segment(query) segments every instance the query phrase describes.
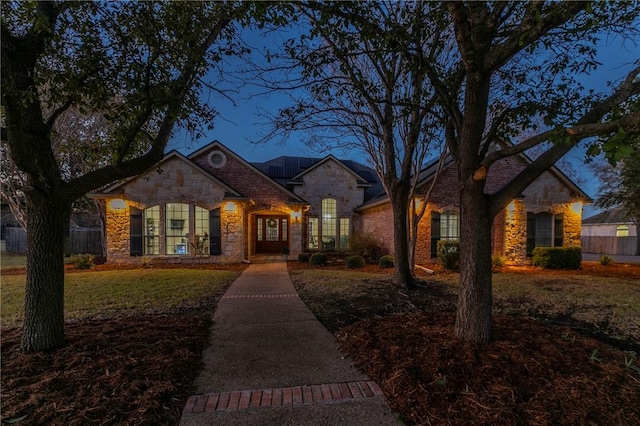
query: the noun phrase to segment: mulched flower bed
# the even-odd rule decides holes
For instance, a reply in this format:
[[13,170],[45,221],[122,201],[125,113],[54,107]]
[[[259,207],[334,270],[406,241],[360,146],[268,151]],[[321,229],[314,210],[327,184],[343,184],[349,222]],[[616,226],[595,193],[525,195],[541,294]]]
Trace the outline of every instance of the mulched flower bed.
[[103,321],[89,320],[66,323],[66,335],[67,345],[56,351],[25,354],[18,351],[21,329],[2,330],[2,424],[37,425],[88,425],[92,424],[145,425],[169,425],[178,424],[185,401],[191,394],[193,381],[200,367],[201,353],[206,346],[211,320],[211,309],[193,313],[187,312],[115,318]]
[[409,424],[468,425],[556,425],[614,424],[619,425],[640,425],[640,371],[625,366],[625,355],[629,360],[632,356],[593,339],[577,335],[569,329],[511,316],[496,315],[493,320],[494,340],[486,345],[466,344],[455,339],[453,333],[454,314],[449,313],[422,313],[410,315],[399,315],[359,322],[339,330],[337,336],[344,352],[382,388],[392,407]]

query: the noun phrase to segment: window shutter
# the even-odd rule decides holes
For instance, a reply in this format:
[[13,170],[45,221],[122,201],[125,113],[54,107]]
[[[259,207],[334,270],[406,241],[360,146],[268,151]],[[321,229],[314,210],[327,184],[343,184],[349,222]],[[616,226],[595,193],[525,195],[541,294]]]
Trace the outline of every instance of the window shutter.
[[130,256],[143,256],[143,218],[142,211],[134,207],[130,207]]
[[220,208],[218,208],[213,210],[209,211],[209,234],[210,248],[209,253],[212,255],[218,255],[222,254],[221,245],[221,225]]
[[563,214],[556,214],[554,220],[554,247],[562,247],[564,242],[563,235],[564,237],[563,222]]
[[436,259],[437,255],[437,244],[440,239],[440,213],[433,211],[431,213],[431,257]]

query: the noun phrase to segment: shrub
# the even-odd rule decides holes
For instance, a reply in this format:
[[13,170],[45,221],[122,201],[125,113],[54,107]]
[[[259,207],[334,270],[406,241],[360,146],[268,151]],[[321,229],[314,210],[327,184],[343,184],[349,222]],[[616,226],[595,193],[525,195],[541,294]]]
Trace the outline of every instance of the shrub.
[[322,253],[314,253],[310,258],[309,260],[310,264],[319,266],[323,266],[327,264],[327,258],[326,254]]
[[613,263],[613,258],[607,255],[602,255],[599,260],[601,265],[605,266],[609,265]]
[[443,267],[446,269],[454,270],[459,268],[459,261],[460,257],[459,252],[459,241],[455,240],[439,240],[437,246],[438,258]]
[[307,252],[302,252],[298,254],[298,260],[299,262],[304,263],[309,262],[311,255],[311,253]]
[[350,269],[354,269],[361,268],[365,265],[365,260],[362,256],[358,255],[351,255],[353,256],[348,256],[345,260],[345,266]]
[[505,259],[503,256],[499,255],[492,255],[492,266],[495,267],[503,267],[505,264]]
[[390,255],[381,256],[378,263],[380,268],[390,268],[394,266],[394,258]]
[[540,266],[544,268],[555,269],[580,269],[582,260],[581,249],[580,247],[536,247],[533,251],[533,255],[532,264],[535,266]]
[[373,234],[354,234],[350,240],[350,249],[353,253],[361,256],[369,263],[376,263],[380,257],[388,254],[387,250]]
[[79,254],[71,257],[71,262],[75,267],[77,269],[81,270],[90,269],[95,266],[94,257],[92,254]]

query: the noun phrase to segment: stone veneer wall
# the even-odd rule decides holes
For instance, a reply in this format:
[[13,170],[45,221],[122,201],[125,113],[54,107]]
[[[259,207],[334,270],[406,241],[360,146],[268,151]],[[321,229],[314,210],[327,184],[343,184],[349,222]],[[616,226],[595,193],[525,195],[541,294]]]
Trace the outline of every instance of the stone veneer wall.
[[522,199],[516,199],[509,204],[505,211],[505,226],[504,249],[503,253],[508,264],[520,265],[526,263],[527,223],[527,214],[524,203]]
[[[200,257],[176,255],[157,255],[151,256],[158,261],[181,262],[195,261],[216,263],[221,262],[240,262],[242,258],[242,203],[236,202],[236,209],[232,211],[225,211],[225,189],[198,170],[179,158],[171,158],[160,166],[162,173],[153,170],[132,180],[125,185],[121,197],[127,201],[126,209],[114,210],[107,204],[106,218],[107,226],[107,258],[111,263],[136,262],[137,258],[130,256],[130,206],[143,210],[156,205],[170,203],[182,203],[199,206],[209,210],[220,207],[222,234],[222,255]],[[161,241],[160,247],[164,248],[164,241]],[[193,223],[192,216],[189,223]]]

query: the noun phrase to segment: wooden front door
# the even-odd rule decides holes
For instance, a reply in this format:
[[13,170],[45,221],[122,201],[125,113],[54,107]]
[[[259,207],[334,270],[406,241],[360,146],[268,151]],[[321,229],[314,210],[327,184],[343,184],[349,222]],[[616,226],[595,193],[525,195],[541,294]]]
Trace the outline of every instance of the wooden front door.
[[289,220],[288,216],[264,216],[258,215],[256,218],[256,253],[277,253],[282,254],[285,247],[288,248],[289,228]]

